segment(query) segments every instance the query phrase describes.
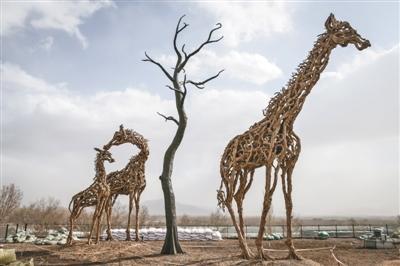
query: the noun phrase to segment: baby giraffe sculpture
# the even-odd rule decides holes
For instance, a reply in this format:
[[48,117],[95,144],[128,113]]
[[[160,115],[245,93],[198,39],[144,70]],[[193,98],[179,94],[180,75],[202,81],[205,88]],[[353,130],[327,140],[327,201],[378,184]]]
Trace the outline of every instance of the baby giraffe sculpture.
[[108,161],[110,163],[114,162],[111,153],[107,150],[102,150],[98,148],[94,148],[97,152],[95,163],[96,177],[95,175],[94,182],[88,188],[80,192],[73,196],[71,201],[69,205],[69,209],[71,213],[70,218],[70,229],[69,234],[67,240],[67,245],[72,244],[72,237],[73,225],[75,221],[79,216],[82,211],[85,207],[96,206],[95,211],[93,215],[91,228],[90,233],[88,239],[88,244],[91,244],[91,239],[95,224],[96,226],[96,239],[95,243],[97,243],[99,239],[99,234],[101,217],[106,204],[108,198],[110,194],[110,190],[109,186],[106,181],[106,174],[104,165],[104,161]]
[[[262,242],[266,223],[266,217],[271,205],[272,197],[277,184],[277,180],[280,174],[285,202],[287,225],[287,238],[286,243],[289,250],[288,259],[302,259],[295,251],[292,240],[292,174],[301,150],[300,139],[293,130],[293,125],[303,106],[305,100],[320,77],[328,62],[331,51],[339,45],[345,47],[349,44],[353,44],[358,50],[362,50],[370,46],[370,42],[362,37],[352,28],[348,22],[336,20],[332,13],[325,22],[326,31],[319,36],[308,56],[299,66],[285,87],[271,99],[264,112],[265,118],[251,126],[249,130],[231,140],[225,149],[220,162],[221,185],[217,195],[219,207],[228,209],[234,226],[237,232],[239,243],[244,257],[248,259],[253,256],[247,245],[244,228],[243,211],[243,200],[252,183],[255,169],[265,166],[266,180],[263,206],[256,245],[260,259],[274,259],[263,252]],[[239,221],[238,225],[232,205],[233,198],[236,202]]]

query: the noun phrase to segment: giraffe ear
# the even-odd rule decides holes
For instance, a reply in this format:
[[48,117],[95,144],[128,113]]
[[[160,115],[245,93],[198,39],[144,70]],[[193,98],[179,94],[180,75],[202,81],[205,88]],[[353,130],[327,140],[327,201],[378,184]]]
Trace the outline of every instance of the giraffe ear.
[[102,152],[102,150],[98,148],[95,147],[94,150],[98,152]]
[[328,31],[331,31],[336,23],[337,22],[335,18],[334,14],[331,13],[327,19],[325,23],[325,26]]

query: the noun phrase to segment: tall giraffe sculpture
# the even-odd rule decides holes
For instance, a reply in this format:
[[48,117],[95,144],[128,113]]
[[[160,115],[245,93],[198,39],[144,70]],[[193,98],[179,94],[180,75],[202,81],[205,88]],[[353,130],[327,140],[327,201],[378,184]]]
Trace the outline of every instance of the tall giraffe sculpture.
[[133,204],[135,204],[135,234],[136,232],[135,240],[139,241],[139,207],[140,197],[146,185],[145,174],[145,162],[147,161],[149,154],[149,150],[147,140],[140,134],[130,129],[124,129],[123,125],[121,125],[119,131],[116,131],[111,141],[103,147],[106,151],[113,146],[117,146],[122,144],[129,143],[135,145],[140,150],[139,153],[130,158],[129,162],[123,169],[109,173],[107,176],[107,182],[110,187],[110,193],[106,208],[107,216],[108,217],[107,224],[108,228],[107,230],[108,240],[112,240],[111,229],[111,217],[112,207],[119,195],[129,195],[129,205],[128,222],[126,232],[126,240],[131,240],[130,234],[131,214],[133,208]]
[[[221,208],[227,208],[237,233],[243,256],[248,259],[253,256],[246,242],[243,215],[243,201],[252,183],[255,169],[265,166],[266,176],[265,191],[258,235],[255,242],[260,259],[274,259],[267,254],[264,254],[262,244],[265,228],[267,214],[270,208],[273,195],[280,175],[285,202],[287,225],[287,238],[286,243],[289,250],[288,259],[302,259],[295,251],[292,240],[292,174],[301,149],[300,139],[293,130],[293,125],[303,106],[305,100],[319,79],[321,74],[327,65],[331,51],[338,45],[345,47],[349,44],[353,44],[358,50],[362,50],[370,46],[370,42],[362,37],[352,28],[348,22],[336,20],[332,13],[325,22],[326,31],[319,36],[308,56],[299,66],[285,87],[272,98],[267,107],[263,112],[265,117],[261,121],[257,122],[242,134],[235,137],[230,141],[225,149],[220,162],[221,185],[217,194],[218,203]],[[232,206],[233,198],[236,202],[239,222],[237,222],[235,213]]]
[[95,168],[96,174],[94,178],[94,182],[86,189],[80,192],[73,196],[71,201],[69,205],[70,215],[70,229],[69,234],[67,240],[67,245],[72,245],[72,238],[73,226],[75,221],[79,216],[82,211],[85,207],[96,206],[95,211],[93,215],[92,223],[90,233],[88,239],[88,244],[90,244],[93,231],[95,225],[97,226],[96,231],[96,244],[99,239],[100,223],[104,208],[108,199],[110,194],[110,190],[109,186],[106,181],[106,173],[104,165],[104,161],[107,161],[111,163],[114,162],[110,152],[106,150],[102,150],[98,148],[94,148],[97,152],[95,163]]

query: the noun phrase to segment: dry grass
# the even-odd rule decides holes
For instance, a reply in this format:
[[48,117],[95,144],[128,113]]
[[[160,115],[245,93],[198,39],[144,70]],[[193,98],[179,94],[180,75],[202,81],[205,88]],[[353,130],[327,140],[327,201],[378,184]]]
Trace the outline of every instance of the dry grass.
[[[19,259],[28,261],[30,257],[34,259],[35,265],[147,265],[261,265],[260,260],[245,261],[240,256],[240,250],[236,240],[224,240],[213,242],[181,242],[186,254],[172,256],[158,255],[163,243],[159,241],[135,242],[125,242],[121,241],[107,242],[89,246],[80,242],[70,247],[56,246],[37,246],[29,244],[7,244],[4,248],[15,248]],[[299,249],[315,248],[336,246],[335,255],[342,261],[348,265],[399,265],[399,251],[394,249],[390,250],[369,250],[360,248],[361,241],[354,239],[330,239],[328,240],[295,240],[295,246]],[[329,250],[301,251],[301,255],[307,260],[301,262],[287,261],[264,262],[263,265],[337,265]],[[284,241],[272,241],[265,243],[264,247],[270,249],[285,249]],[[285,252],[268,252],[275,257],[285,257]],[[249,240],[250,247],[255,251],[254,240]]]

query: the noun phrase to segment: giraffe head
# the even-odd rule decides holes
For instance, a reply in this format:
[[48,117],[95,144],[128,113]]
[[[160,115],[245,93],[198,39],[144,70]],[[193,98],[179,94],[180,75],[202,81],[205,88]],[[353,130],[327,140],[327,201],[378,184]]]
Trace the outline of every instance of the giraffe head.
[[113,163],[115,161],[112,157],[111,153],[107,150],[102,150],[98,148],[93,148],[98,152],[97,155],[97,159],[101,161],[108,161],[109,163]]
[[110,149],[111,146],[116,145],[120,145],[125,143],[126,141],[126,133],[124,128],[122,124],[121,124],[118,131],[115,132],[113,137],[110,142],[103,146],[103,149],[106,150]]
[[335,44],[340,46],[345,47],[349,44],[353,44],[358,50],[362,50],[367,48],[371,46],[370,41],[360,36],[355,29],[353,29],[349,23],[345,21],[340,21],[336,20],[332,12],[325,22],[325,26],[329,37]]

